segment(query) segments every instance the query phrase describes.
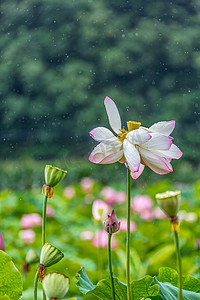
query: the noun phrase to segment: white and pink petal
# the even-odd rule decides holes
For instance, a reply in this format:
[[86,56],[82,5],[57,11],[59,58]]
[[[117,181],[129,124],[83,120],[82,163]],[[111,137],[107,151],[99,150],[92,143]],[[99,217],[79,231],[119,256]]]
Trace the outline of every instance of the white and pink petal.
[[163,151],[161,150],[155,151],[155,154],[159,155],[157,156],[173,159],[177,159],[181,158],[181,157],[183,154],[181,150],[174,144],[172,144],[169,150]]
[[117,140],[117,136],[116,138],[113,133],[108,129],[104,127],[97,127],[95,128],[89,132],[90,135],[94,140],[105,143],[111,143],[112,145],[113,141],[116,141]]
[[133,180],[135,180],[141,175],[144,170],[144,167],[146,167],[142,164],[140,164],[139,169],[137,172],[131,172],[131,176]]
[[164,121],[153,124],[153,125],[148,129],[152,132],[163,133],[161,134],[167,135],[169,136],[174,129],[175,127],[175,120],[171,120],[173,121]]
[[151,135],[144,129],[139,129],[141,128],[134,130],[129,132],[126,137],[126,138],[130,143],[138,145],[141,145],[145,143],[151,139]]
[[142,145],[142,147],[148,150],[169,150],[173,142],[171,137],[167,136],[163,134],[157,133],[151,133],[151,139]]
[[125,156],[126,161],[127,165],[131,172],[138,172],[140,164],[140,156],[138,151],[134,145],[130,143],[126,138],[123,143],[124,156]]
[[104,101],[105,106],[109,121],[110,125],[114,132],[118,134],[120,133],[121,125],[121,120],[119,112],[116,105],[113,100],[108,97],[106,97]]
[[117,142],[113,144],[112,145],[108,144],[101,143],[97,145],[91,153],[89,157],[89,161],[90,161],[97,164],[108,164],[116,162],[122,158],[123,156],[122,144],[119,142]]
[[152,152],[143,148],[139,147],[139,151],[141,156],[142,161],[151,169],[156,173],[162,175],[172,172],[173,172],[173,170],[169,159],[163,158]]

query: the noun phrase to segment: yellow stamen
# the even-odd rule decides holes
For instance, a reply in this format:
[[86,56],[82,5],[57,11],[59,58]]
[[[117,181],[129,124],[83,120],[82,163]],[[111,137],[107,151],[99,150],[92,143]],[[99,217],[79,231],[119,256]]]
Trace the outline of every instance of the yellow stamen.
[[141,125],[141,123],[139,122],[132,121],[128,121],[127,124],[128,130],[129,132],[133,130],[138,129]]
[[122,132],[119,135],[118,133],[118,138],[120,142],[123,142],[125,140],[126,136],[128,133],[129,132],[133,130],[138,129],[141,125],[141,123],[139,122],[132,121],[128,121],[127,123],[128,131],[123,128],[124,129],[120,129],[118,130]]
[[128,133],[128,131],[123,128],[124,129],[118,129],[122,132],[119,134],[118,133],[118,138],[120,142],[123,142],[125,140],[126,136]]

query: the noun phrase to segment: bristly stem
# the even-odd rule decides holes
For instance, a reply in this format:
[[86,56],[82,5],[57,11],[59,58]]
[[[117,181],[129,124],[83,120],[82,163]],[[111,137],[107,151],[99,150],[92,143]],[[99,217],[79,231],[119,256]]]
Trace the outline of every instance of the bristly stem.
[[126,273],[127,291],[127,299],[130,300],[131,300],[131,293],[130,276],[130,220],[131,202],[131,176],[130,171],[127,167],[127,231],[126,248],[126,257],[127,261],[126,268]]
[[37,271],[35,276],[34,287],[34,300],[37,300],[37,292],[38,278],[38,271]]
[[46,213],[47,201],[48,197],[46,196],[45,196],[43,204],[43,210],[42,225],[42,246],[45,244],[46,240]]
[[178,233],[175,229],[174,231],[174,235],[176,251],[178,267],[179,277],[178,287],[179,286],[178,300],[182,300],[183,299],[182,294],[182,271],[181,254],[180,252],[179,241]]
[[109,267],[110,275],[111,283],[112,295],[112,299],[115,300],[114,282],[113,278],[112,265],[111,249],[111,239],[112,235],[110,232],[108,235],[108,253]]

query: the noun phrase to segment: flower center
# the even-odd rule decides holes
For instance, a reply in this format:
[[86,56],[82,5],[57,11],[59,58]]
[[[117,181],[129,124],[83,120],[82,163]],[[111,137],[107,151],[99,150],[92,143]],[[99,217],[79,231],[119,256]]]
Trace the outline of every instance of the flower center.
[[123,128],[124,129],[119,129],[121,132],[122,133],[118,134],[118,138],[120,142],[123,142],[125,140],[126,136],[130,131],[138,129],[141,125],[141,123],[140,122],[128,121],[127,124],[128,131]]

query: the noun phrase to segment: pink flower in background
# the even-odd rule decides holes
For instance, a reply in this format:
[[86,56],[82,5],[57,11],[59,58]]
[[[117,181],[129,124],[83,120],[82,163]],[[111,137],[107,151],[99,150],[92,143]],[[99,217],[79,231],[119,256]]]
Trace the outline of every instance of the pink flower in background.
[[90,155],[89,160],[96,164],[109,164],[117,162],[125,163],[126,167],[131,171],[131,175],[134,180],[138,178],[142,174],[145,164],[156,173],[161,175],[174,172],[170,163],[172,159],[179,159],[182,155],[182,153],[177,146],[173,144],[173,138],[169,136],[175,127],[175,121],[161,122],[155,123],[149,128],[142,127],[140,122],[135,122],[131,121],[127,122],[127,129],[122,128],[120,115],[116,105],[113,100],[106,96],[104,102],[110,125],[115,134],[114,134],[108,129],[104,127],[97,127],[90,131],[90,136],[99,143],[94,149]]
[[153,210],[154,218],[155,219],[163,219],[167,218],[167,215],[158,207],[157,207]]
[[49,205],[47,205],[46,214],[48,217],[53,217],[55,213],[54,209]]
[[[97,248],[107,248],[108,246],[108,233],[106,231],[102,230],[101,231],[97,231],[93,240],[92,241],[92,245]],[[113,248],[113,249],[117,247],[117,243],[114,239],[114,235],[113,235],[111,244],[111,248]]]
[[26,228],[32,228],[34,227],[41,226],[42,223],[42,219],[40,215],[36,213],[31,213],[33,214],[24,214],[21,219],[20,222],[21,227]]
[[87,193],[91,193],[93,188],[94,183],[93,179],[89,178],[90,177],[86,177],[84,178],[80,181],[80,185],[83,192],[87,194]]
[[140,212],[140,217],[144,220],[148,221],[152,221],[154,218],[154,214],[153,210],[147,209],[148,210],[144,210],[141,214]]
[[84,241],[88,240],[92,240],[94,235],[93,232],[89,231],[85,231],[81,232],[81,240],[86,240]]
[[[123,231],[127,231],[127,221],[124,217],[124,219],[120,219],[120,230]],[[130,221],[130,232],[132,232],[136,231],[137,227],[136,223],[132,221]]]
[[148,210],[152,209],[153,203],[152,199],[149,196],[145,195],[140,195],[135,197],[134,197],[131,202],[131,207],[133,211],[138,213],[140,214],[144,212],[144,210]]
[[178,212],[178,217],[180,222],[184,221],[183,220],[187,222],[192,223],[196,221],[197,219],[197,215],[193,212],[191,212],[187,213],[186,211],[182,210]]
[[110,206],[103,201],[101,200],[95,200],[93,203],[92,209],[92,213],[95,220],[98,221],[103,221],[108,214],[109,214],[110,210]]
[[150,220],[154,219],[154,215],[152,207],[153,207],[153,202],[151,198],[149,196],[145,195],[141,195],[134,197],[131,201],[131,209],[135,212],[139,214],[142,219],[151,221]]
[[23,243],[29,244],[33,244],[33,243],[35,240],[35,232],[31,229],[24,229],[26,230],[21,230],[19,233],[19,237],[25,242]]
[[0,250],[5,251],[5,245],[2,234],[0,234]]
[[66,198],[70,199],[74,198],[75,194],[75,189],[73,187],[69,186],[70,187],[66,187],[64,190],[64,193],[63,193]]
[[115,204],[116,203],[123,203],[126,199],[126,193],[122,191],[118,192],[113,189],[112,187],[108,186],[107,186],[103,188],[101,192],[102,195],[106,201],[107,202],[111,205]]

